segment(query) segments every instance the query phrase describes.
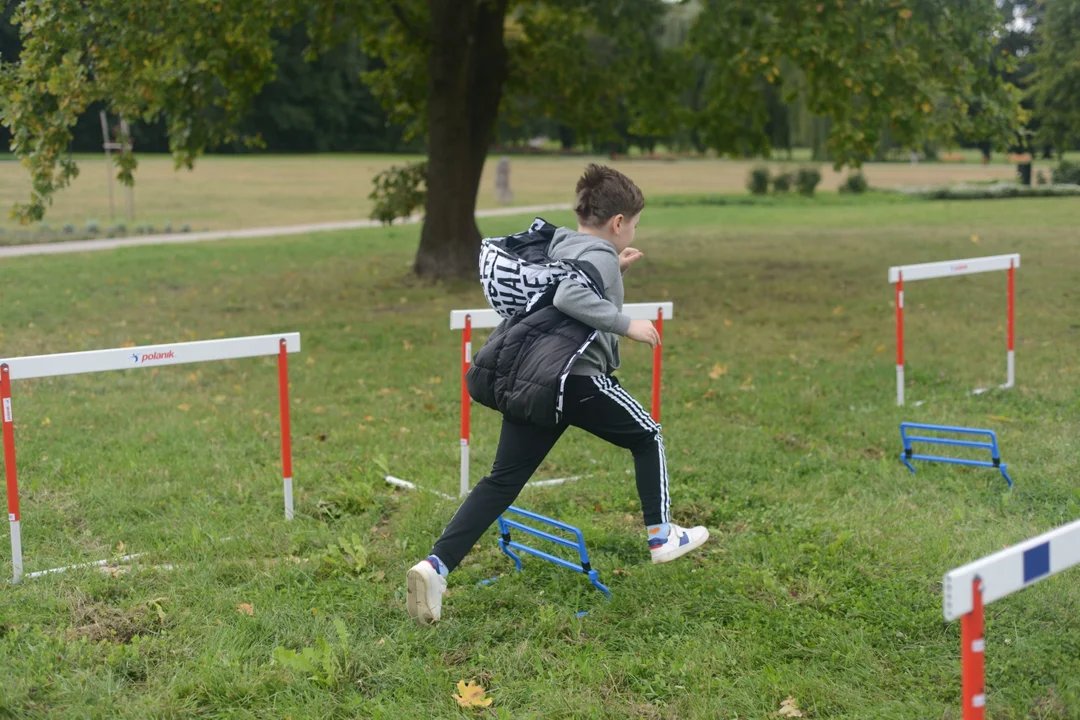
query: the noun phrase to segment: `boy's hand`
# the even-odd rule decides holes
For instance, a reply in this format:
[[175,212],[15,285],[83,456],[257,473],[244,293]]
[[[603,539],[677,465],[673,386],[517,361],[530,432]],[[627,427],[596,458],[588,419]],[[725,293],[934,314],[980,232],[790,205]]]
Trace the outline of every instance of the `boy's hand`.
[[624,273],[632,264],[643,257],[643,253],[635,248],[626,248],[620,253],[619,258],[620,271]]
[[633,340],[647,344],[654,348],[660,344],[660,337],[652,322],[648,320],[640,319],[633,319],[630,323],[627,333],[627,337]]

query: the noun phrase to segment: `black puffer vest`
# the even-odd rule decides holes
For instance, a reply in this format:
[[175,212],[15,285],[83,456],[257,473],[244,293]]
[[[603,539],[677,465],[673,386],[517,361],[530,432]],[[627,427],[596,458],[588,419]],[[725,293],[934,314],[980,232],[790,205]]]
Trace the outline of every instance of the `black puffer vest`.
[[[562,420],[564,386],[572,365],[596,336],[598,331],[554,308],[553,300],[558,284],[548,285],[543,293],[535,298],[526,312],[500,324],[477,354],[466,376],[467,388],[474,401],[500,412],[510,420],[542,426],[557,426]],[[588,262],[577,262],[577,269],[587,274],[594,287],[602,287],[602,281],[597,270]]]

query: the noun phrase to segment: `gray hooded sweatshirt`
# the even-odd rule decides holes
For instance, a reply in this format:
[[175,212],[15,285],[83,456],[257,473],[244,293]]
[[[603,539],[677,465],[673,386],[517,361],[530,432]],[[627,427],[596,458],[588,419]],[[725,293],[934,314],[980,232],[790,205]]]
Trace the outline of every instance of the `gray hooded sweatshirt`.
[[591,263],[600,273],[604,289],[604,298],[599,298],[591,289],[576,283],[564,282],[559,285],[553,300],[555,307],[562,312],[599,331],[597,337],[577,360],[571,370],[572,375],[606,375],[619,368],[619,336],[626,336],[631,319],[623,313],[624,289],[618,254],[613,244],[604,239],[568,228],[558,228],[548,249],[553,259],[575,259]]

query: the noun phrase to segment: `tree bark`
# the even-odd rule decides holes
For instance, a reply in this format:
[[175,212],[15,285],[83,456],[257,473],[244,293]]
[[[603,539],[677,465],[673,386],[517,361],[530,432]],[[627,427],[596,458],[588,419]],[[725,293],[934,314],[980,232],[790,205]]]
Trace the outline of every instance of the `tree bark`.
[[420,244],[414,264],[415,273],[429,279],[476,276],[480,234],[475,222],[475,204],[484,163],[492,137],[507,71],[507,55],[502,31],[508,0],[429,0],[432,27],[432,49],[429,57],[428,114],[428,169],[426,209]]

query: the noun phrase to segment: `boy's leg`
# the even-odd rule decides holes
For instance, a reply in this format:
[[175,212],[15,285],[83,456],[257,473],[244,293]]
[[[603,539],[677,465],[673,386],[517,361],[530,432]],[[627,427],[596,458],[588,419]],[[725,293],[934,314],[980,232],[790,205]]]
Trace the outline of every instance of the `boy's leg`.
[[667,467],[660,427],[633,397],[623,390],[616,379],[606,375],[577,379],[572,386],[578,396],[566,405],[568,422],[618,446],[630,449],[634,457],[638,493],[640,498],[652,563],[669,562],[701,546],[709,537],[709,531],[703,526],[683,528],[671,522]]
[[459,508],[432,549],[432,554],[445,564],[448,571],[455,569],[480,537],[511,504],[565,430],[565,426],[544,427],[510,422],[504,418],[498,447],[492,471],[475,486]]
[[668,479],[661,428],[641,405],[621,387],[615,378],[608,376],[571,376],[567,378],[566,418],[569,423],[617,446],[631,450],[634,459],[637,487],[646,527],[670,522],[670,500],[668,490]]

